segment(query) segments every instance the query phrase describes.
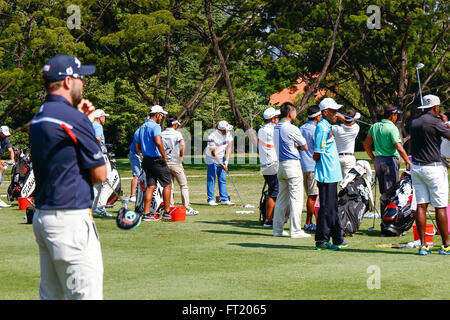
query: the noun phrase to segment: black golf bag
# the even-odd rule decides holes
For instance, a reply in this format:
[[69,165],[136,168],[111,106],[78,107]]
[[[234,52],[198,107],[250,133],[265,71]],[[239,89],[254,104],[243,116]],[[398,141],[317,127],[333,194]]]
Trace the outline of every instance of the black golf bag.
[[266,204],[268,196],[268,190],[265,190],[268,183],[264,182],[264,185],[262,189],[262,192],[259,204],[259,209],[260,213],[259,220],[261,224],[265,224],[264,223],[266,219]]
[[381,233],[386,236],[400,236],[411,228],[415,220],[414,211],[412,210],[413,190],[412,181],[410,172],[405,171],[398,182],[393,186],[384,194],[382,195],[380,200],[388,203],[385,208],[382,214]]
[[373,201],[371,183],[368,179],[364,178],[367,170],[370,170],[370,164],[368,169],[360,163],[357,163],[347,174],[341,185],[341,189],[338,194],[338,214],[341,227],[344,235],[350,236],[358,230],[364,215],[373,205]]
[[34,195],[36,183],[32,167],[31,159],[26,148],[21,149],[17,146],[13,147],[14,154],[15,164],[12,169],[11,176],[11,181],[7,191],[7,198],[10,202],[20,197],[33,197]]
[[[146,176],[144,170],[142,170],[139,176],[137,185],[136,194],[135,212],[142,214],[144,214],[144,197],[147,186],[146,181]],[[163,188],[157,180],[156,188],[153,193],[152,200],[150,208],[150,214],[160,214],[164,207],[163,196]]]
[[109,155],[108,153],[108,157],[111,167],[111,173],[109,179],[111,185],[114,189],[112,190],[110,186],[107,188],[107,192],[110,192],[110,195],[108,197],[107,203],[104,207],[111,208],[112,208],[117,200],[118,200],[118,195],[122,196],[123,192],[121,188],[121,178],[117,168],[116,161],[113,157],[115,155],[110,153]]

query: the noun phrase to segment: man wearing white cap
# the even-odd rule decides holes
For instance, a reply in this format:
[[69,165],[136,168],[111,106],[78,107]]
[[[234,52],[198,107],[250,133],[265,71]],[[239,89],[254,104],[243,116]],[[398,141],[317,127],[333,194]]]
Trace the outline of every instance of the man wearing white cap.
[[446,212],[446,208],[448,205],[448,176],[447,169],[441,160],[440,150],[441,138],[450,139],[450,129],[446,125],[439,117],[440,99],[434,95],[427,95],[423,97],[423,105],[418,108],[423,110],[421,115],[411,120],[407,129],[411,135],[411,144],[412,166],[411,173],[417,204],[416,223],[421,244],[418,254],[423,255],[431,254],[431,249],[425,243],[426,210],[429,203],[435,208],[437,224],[442,240],[442,245],[438,254],[446,255],[450,255],[450,242],[448,238],[448,224]]
[[[97,140],[103,153],[103,156],[106,164],[108,181],[110,178],[111,170],[111,166],[109,160],[107,156],[107,151],[104,134],[103,127],[107,118],[110,115],[105,113],[102,109],[96,109],[93,114],[94,115],[94,119],[93,123],[94,133]],[[99,184],[94,185],[94,201],[92,207],[92,212],[94,217],[102,216],[107,217],[112,217],[112,215],[107,212],[105,208],[108,200],[108,192],[106,192],[110,187],[107,181]]]
[[207,201],[209,206],[218,206],[214,199],[215,183],[217,176],[221,204],[228,205],[233,205],[228,196],[226,184],[226,173],[228,170],[228,162],[231,155],[233,137],[230,132],[234,128],[227,121],[223,120],[217,124],[217,129],[208,136],[208,142],[205,153],[205,160],[207,167]]
[[185,149],[185,143],[182,134],[177,129],[180,125],[176,117],[167,117],[167,127],[161,134],[163,143],[167,158],[167,164],[170,170],[172,179],[172,189],[170,202],[172,207],[174,206],[173,192],[175,179],[177,181],[180,187],[182,202],[183,205],[186,209],[186,215],[197,215],[198,212],[190,207],[188,183],[183,166],[183,157]]
[[[14,157],[14,152],[11,146],[10,142],[8,138],[11,135],[8,127],[4,125],[0,127],[0,158],[1,160],[3,154],[6,149],[9,151],[10,157],[10,162],[14,162],[15,158]],[[2,159],[0,162],[0,185],[3,180],[3,174],[5,170],[5,166],[6,162]],[[10,205],[6,204],[4,201],[0,200],[0,207],[10,207]]]
[[263,112],[264,124],[258,131],[258,149],[260,161],[260,170],[268,186],[268,197],[266,203],[266,218],[264,222],[264,227],[272,227],[273,223],[273,212],[279,188],[277,175],[278,169],[278,159],[275,148],[273,137],[274,133],[274,129],[279,120],[280,111],[272,107],[269,107]]

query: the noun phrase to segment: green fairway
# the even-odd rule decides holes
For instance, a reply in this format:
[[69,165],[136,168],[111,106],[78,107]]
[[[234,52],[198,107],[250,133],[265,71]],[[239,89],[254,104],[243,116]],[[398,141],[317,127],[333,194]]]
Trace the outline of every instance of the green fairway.
[[[235,206],[210,207],[206,205],[206,171],[204,165],[187,165],[187,171],[192,207],[201,213],[197,216],[187,216],[185,222],[142,222],[138,228],[130,231],[122,231],[117,228],[114,220],[97,218],[96,223],[99,231],[103,254],[104,272],[104,299],[217,299],[221,300],[244,299],[261,299],[265,300],[294,299],[448,299],[449,292],[447,275],[450,261],[448,257],[438,255],[438,248],[441,244],[440,236],[436,236],[432,255],[423,257],[417,255],[417,249],[376,248],[377,244],[403,244],[413,240],[412,229],[404,237],[388,238],[380,236],[378,218],[373,232],[366,231],[373,224],[373,219],[364,219],[359,232],[346,240],[350,246],[337,252],[314,251],[314,238],[304,239],[291,239],[287,237],[273,237],[270,229],[264,228],[258,223],[259,212],[257,207],[260,198],[263,181],[258,165],[240,165],[230,166],[230,172],[235,175],[233,179],[244,201],[256,206],[253,214],[237,214],[235,210],[244,210],[232,185],[228,182],[228,191]],[[39,255],[31,225],[24,221],[24,211],[18,210],[17,200],[12,208],[0,209],[0,232],[1,236],[0,257],[0,299],[38,299],[39,273]],[[131,173],[127,159],[119,159],[118,164],[123,178],[130,177]],[[373,270],[379,270],[380,287],[374,287]],[[122,187],[125,194],[129,194],[130,180],[124,178]],[[0,187],[0,194],[5,195],[8,183],[4,182]],[[180,193],[177,183],[175,189],[175,202],[180,201]],[[122,204],[117,202],[115,208],[107,210],[115,215]]]

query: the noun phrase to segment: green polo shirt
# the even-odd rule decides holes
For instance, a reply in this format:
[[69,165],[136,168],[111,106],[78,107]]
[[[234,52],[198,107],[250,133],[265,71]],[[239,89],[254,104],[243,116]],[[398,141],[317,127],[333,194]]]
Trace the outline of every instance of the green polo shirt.
[[387,119],[384,119],[371,126],[368,133],[373,137],[375,151],[374,152],[375,156],[394,156],[400,159],[400,156],[395,146],[396,143],[401,143],[401,140],[398,128],[397,128],[393,122]]

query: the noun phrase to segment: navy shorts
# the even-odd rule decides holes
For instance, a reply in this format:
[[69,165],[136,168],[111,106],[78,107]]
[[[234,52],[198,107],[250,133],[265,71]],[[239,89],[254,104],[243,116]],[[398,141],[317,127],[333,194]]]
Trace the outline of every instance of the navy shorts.
[[162,187],[166,187],[172,183],[172,180],[170,170],[166,163],[160,158],[144,157],[142,163],[142,167],[145,172],[146,176],[146,180],[147,186],[156,186],[156,182],[158,181]]
[[268,185],[268,196],[272,198],[276,198],[278,196],[279,186],[278,181],[277,174],[273,174],[275,175],[263,175],[263,176],[265,180]]

